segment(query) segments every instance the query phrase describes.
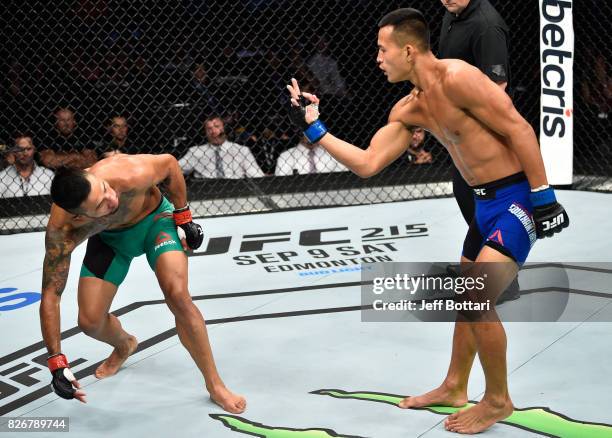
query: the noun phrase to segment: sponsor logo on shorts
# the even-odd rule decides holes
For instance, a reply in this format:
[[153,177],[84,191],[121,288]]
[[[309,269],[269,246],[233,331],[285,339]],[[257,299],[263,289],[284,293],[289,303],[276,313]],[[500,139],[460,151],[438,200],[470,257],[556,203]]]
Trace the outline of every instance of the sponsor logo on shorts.
[[502,236],[501,231],[502,230],[497,229],[496,231],[491,234],[488,238],[489,241],[494,241],[502,245],[503,246],[504,245]]
[[533,246],[537,238],[536,235],[535,225],[533,221],[532,216],[526,209],[518,204],[514,203],[507,210],[517,217],[524,227],[529,237],[530,242],[530,246]]
[[168,245],[175,244],[176,244],[176,241],[168,234],[162,231],[161,231],[156,238],[155,242],[156,244],[154,247],[154,251],[157,251],[158,249]]

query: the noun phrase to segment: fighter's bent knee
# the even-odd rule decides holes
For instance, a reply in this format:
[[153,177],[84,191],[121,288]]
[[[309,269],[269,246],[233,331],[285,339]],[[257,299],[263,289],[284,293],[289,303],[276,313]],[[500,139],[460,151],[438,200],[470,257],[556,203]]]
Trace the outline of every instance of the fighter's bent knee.
[[187,312],[192,309],[193,304],[192,300],[189,294],[186,290],[176,290],[172,291],[165,291],[165,300],[167,304],[170,309],[174,314]]
[[102,318],[88,316],[83,313],[79,313],[78,320],[78,325],[81,330],[86,334],[92,334],[97,332],[101,326],[103,322]]

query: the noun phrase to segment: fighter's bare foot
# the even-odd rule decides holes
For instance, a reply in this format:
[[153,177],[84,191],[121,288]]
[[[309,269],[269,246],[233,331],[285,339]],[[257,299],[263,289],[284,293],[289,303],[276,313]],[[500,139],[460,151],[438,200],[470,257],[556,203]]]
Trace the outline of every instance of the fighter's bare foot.
[[235,394],[228,390],[225,386],[221,386],[221,387],[209,390],[210,397],[212,401],[218,405],[223,409],[228,412],[235,414],[239,414],[243,412],[246,408],[246,401],[244,397]]
[[482,432],[497,422],[505,419],[513,413],[514,408],[510,398],[498,404],[491,403],[483,399],[483,400],[474,406],[455,413],[449,416],[445,421],[445,428],[452,432],[467,434],[473,434]]
[[428,406],[446,406],[459,407],[464,406],[467,402],[467,394],[466,390],[453,388],[443,383],[441,386],[427,393],[417,396],[410,396],[405,398],[399,403],[399,407],[405,409],[416,408]]
[[111,354],[96,370],[94,374],[96,378],[101,379],[109,377],[117,373],[121,366],[126,360],[136,349],[138,345],[138,341],[134,336],[130,336],[122,345],[116,347]]

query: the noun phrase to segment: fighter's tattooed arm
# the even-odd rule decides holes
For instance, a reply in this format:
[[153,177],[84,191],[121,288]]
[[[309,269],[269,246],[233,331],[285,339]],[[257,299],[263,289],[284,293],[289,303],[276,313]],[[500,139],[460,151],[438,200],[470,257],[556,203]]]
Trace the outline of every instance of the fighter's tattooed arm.
[[46,233],[45,240],[46,253],[43,265],[43,274],[42,291],[53,292],[60,297],[65,287],[69,271],[70,261],[72,251],[83,241],[88,237],[95,232],[96,224],[92,223],[68,231],[61,229],[48,228]]
[[46,251],[43,265],[42,296],[39,310],[42,335],[50,355],[61,352],[60,315],[60,304],[61,296],[65,288],[69,271],[71,254],[78,244],[94,233],[99,231],[99,225],[93,224],[87,224],[81,227],[70,230],[60,228],[48,227],[46,232],[45,241]]

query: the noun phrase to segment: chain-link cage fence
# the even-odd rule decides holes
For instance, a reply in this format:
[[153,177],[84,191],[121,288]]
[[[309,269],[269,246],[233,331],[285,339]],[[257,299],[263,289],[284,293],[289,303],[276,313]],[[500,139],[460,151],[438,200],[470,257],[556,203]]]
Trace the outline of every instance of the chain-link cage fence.
[[605,17],[612,13],[612,3],[593,0],[574,2],[575,54],[574,69],[574,188],[601,191],[612,191],[612,63],[612,50],[609,26]]
[[[179,160],[187,176],[190,203],[198,216],[238,213],[304,207],[372,203],[450,195],[450,157],[428,134],[416,134],[407,154],[376,177],[363,180],[344,169],[320,148],[309,148],[287,119],[288,96],[285,86],[291,77],[321,97],[321,114],[332,133],[364,148],[373,134],[385,121],[391,106],[411,89],[409,85],[389,84],[376,65],[377,22],[387,11],[408,6],[421,9],[430,21],[435,54],[444,8],[440,2],[431,0],[397,1],[365,0],[304,2],[295,0],[246,0],[232,1],[180,0],[169,2],[102,0],[14,1],[4,1],[0,24],[2,70],[0,136],[3,146],[0,185],[0,233],[44,227],[50,204],[48,193],[53,169],[62,163],[84,167],[112,153],[171,153]],[[609,109],[611,86],[606,17],[611,10],[606,2],[583,0],[575,5],[576,40],[575,95],[575,171],[583,188],[601,188],[611,176]],[[491,0],[510,27],[511,92],[516,106],[537,131],[539,120],[539,2],[510,2]],[[29,177],[26,164],[34,159],[37,164]]]

